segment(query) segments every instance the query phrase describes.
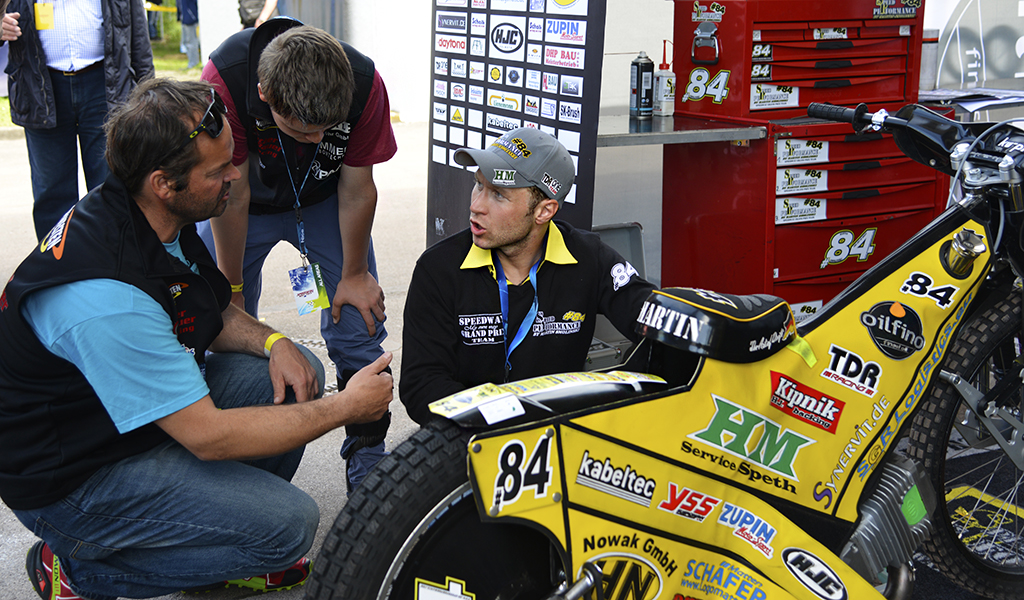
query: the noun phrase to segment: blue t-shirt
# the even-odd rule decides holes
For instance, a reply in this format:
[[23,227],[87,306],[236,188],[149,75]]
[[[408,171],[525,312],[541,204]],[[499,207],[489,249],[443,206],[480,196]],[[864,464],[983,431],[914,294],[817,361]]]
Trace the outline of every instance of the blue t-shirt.
[[[207,396],[209,390],[194,358],[179,342],[174,333],[171,319],[158,302],[136,287],[112,279],[87,279],[37,291],[27,296],[22,303],[22,314],[41,342],[48,350],[74,364],[84,375],[96,393],[120,433],[125,433],[178,411]],[[173,255],[183,259],[177,239],[164,247]]]

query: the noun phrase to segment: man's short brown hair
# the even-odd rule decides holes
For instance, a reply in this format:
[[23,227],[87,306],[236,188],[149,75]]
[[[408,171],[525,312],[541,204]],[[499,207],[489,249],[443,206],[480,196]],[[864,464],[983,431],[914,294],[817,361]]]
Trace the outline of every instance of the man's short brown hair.
[[311,26],[299,26],[285,31],[270,42],[260,56],[257,73],[262,92],[272,111],[285,118],[294,118],[307,125],[332,126],[344,121],[348,115],[355,89],[354,77],[350,63],[340,42],[326,32]]
[[[159,78],[146,80],[134,90],[126,102],[115,109],[106,123],[106,159],[111,172],[122,181],[130,194],[138,194],[146,178],[156,169],[162,169],[178,191],[186,189],[192,169],[201,161],[202,157],[195,143],[186,144],[178,153],[173,150],[188,141],[188,135],[210,106],[213,90],[210,83]],[[227,118],[218,114],[219,119]]]

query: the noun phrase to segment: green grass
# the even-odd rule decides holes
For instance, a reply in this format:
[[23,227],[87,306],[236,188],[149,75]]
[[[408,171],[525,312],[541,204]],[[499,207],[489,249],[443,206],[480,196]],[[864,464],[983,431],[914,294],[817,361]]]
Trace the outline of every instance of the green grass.
[[[181,32],[180,25],[174,12],[162,12],[163,39],[152,41],[153,61],[158,76],[166,76],[180,78],[198,79],[201,72],[201,66],[186,71],[187,61],[186,56],[179,52]],[[0,127],[14,126],[11,120],[9,101],[8,97],[0,97]],[[176,6],[176,0],[165,0],[164,5],[172,8]]]

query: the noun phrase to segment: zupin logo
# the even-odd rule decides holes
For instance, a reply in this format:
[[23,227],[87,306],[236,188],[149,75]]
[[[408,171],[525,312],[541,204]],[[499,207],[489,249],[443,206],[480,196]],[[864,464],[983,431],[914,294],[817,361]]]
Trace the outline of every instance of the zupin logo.
[[628,465],[623,468],[616,468],[607,457],[602,463],[598,459],[590,458],[588,449],[583,455],[576,479],[576,483],[646,507],[650,507],[656,487],[656,482],[639,474]]
[[794,548],[786,548],[783,552],[783,562],[792,575],[807,589],[823,600],[846,600],[847,596],[846,588],[839,576],[822,560],[810,552],[802,549]]
[[760,414],[746,409],[720,397],[712,395],[717,410],[706,428],[689,436],[741,458],[748,460],[795,481],[800,481],[794,471],[794,464],[799,451],[815,441],[783,427]]
[[495,48],[504,53],[511,53],[515,52],[521,48],[523,44],[523,35],[521,30],[515,26],[507,23],[503,23],[493,28],[491,35],[491,41]]
[[40,245],[40,252],[44,253],[51,249],[54,257],[58,261],[62,258],[66,236],[67,226],[74,212],[73,206],[57,223],[49,232]]
[[702,523],[722,500],[685,487],[681,489],[675,482],[669,482],[668,498],[659,503],[658,509]]
[[830,359],[829,366],[819,375],[829,380],[840,384],[869,398],[875,397],[882,373],[882,369],[879,364],[873,361],[867,361],[855,353],[832,343],[829,350]]
[[771,371],[773,393],[771,399],[772,406],[788,414],[830,433],[834,434],[845,403],[839,400],[831,398],[811,388],[790,379],[782,374]]
[[887,356],[896,360],[902,360],[925,347],[921,318],[912,309],[898,302],[888,301],[877,304],[861,314],[861,322],[878,348]]
[[719,517],[718,524],[733,528],[733,535],[745,541],[768,558],[772,558],[774,553],[771,543],[777,531],[761,518],[747,509],[726,502],[723,507],[722,513]]

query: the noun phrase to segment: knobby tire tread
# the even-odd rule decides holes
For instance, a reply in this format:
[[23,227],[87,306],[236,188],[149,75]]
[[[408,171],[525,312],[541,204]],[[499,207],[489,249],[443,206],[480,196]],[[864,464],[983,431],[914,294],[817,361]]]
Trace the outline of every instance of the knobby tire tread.
[[319,555],[313,566],[313,575],[307,584],[305,597],[310,600],[374,599],[392,562],[408,535],[424,515],[454,489],[468,480],[466,462],[468,435],[451,423],[441,422],[420,429],[376,466],[352,495],[327,534]]
[[[935,530],[924,546],[925,551],[944,575],[964,589],[987,598],[1002,599],[1024,599],[1024,576],[1002,575],[984,571],[971,559],[964,556],[967,551],[956,540],[951,524],[945,521],[944,477],[937,459],[945,456],[951,418],[955,419],[961,396],[951,385],[936,378],[929,395],[916,415],[910,434],[910,455],[923,465],[933,484],[940,504],[934,517]],[[1010,337],[1021,332],[1021,294],[1015,288],[1011,293],[988,309],[976,315],[962,330],[955,344],[949,351],[941,368],[969,380],[992,354]]]

